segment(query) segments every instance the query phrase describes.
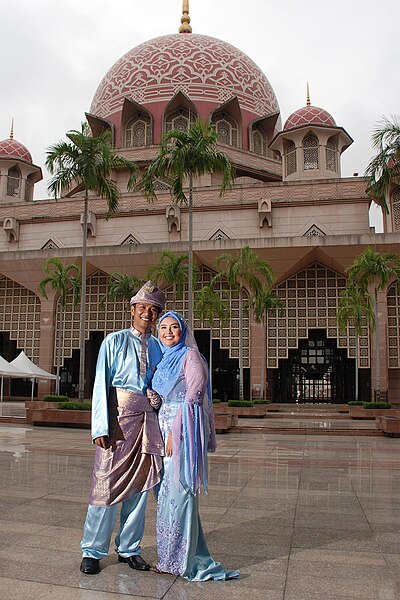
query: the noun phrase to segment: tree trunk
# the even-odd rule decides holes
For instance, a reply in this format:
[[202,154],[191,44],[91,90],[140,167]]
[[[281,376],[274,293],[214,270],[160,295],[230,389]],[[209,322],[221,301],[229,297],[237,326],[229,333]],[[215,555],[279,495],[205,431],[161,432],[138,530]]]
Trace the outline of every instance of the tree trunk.
[[83,239],[82,248],[82,257],[81,278],[82,282],[81,293],[80,318],[80,330],[79,345],[80,351],[79,374],[79,379],[78,398],[80,402],[84,401],[85,385],[85,338],[86,304],[86,283],[87,261],[87,234],[88,212],[88,191],[85,189],[84,208]]
[[212,361],[213,357],[212,346],[212,329],[210,329],[210,336],[209,357],[209,370],[210,390],[211,397],[210,399],[212,402],[213,396],[213,380]]
[[189,189],[188,234],[188,306],[188,323],[191,330],[194,335],[193,328],[193,178],[191,174],[189,177]]
[[359,370],[358,366],[359,360],[359,337],[356,331],[355,336],[356,351],[355,372],[355,400],[358,401],[359,399]]
[[[61,354],[62,332],[63,327],[64,323],[62,323],[62,317],[65,313],[64,309],[62,314],[59,314],[59,329],[57,333],[57,344],[56,375],[57,379],[56,380],[55,392],[58,396],[60,393],[60,372]],[[57,323],[57,317],[56,320]]]
[[243,374],[243,302],[242,289],[240,286],[239,291],[239,401],[244,399]]
[[375,300],[375,304],[374,308],[375,314],[375,331],[376,353],[376,380],[375,384],[376,390],[376,401],[379,402],[381,394],[380,385],[380,343],[379,345],[380,340],[379,336],[378,305],[378,291],[376,285],[374,291]]
[[262,346],[261,367],[261,389],[260,398],[265,400],[265,378],[266,356],[267,341],[266,330],[266,315],[264,314],[262,321],[263,330],[262,337],[262,343],[261,348]]

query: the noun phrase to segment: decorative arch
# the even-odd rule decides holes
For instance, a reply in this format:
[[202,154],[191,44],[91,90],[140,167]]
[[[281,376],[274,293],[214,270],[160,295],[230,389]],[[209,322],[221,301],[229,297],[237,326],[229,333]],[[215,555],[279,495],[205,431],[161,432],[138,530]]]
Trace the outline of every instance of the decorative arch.
[[3,275],[0,279],[0,330],[9,333],[10,339],[15,340],[18,348],[23,350],[32,361],[38,362],[39,358],[41,303],[39,297],[35,293]]
[[333,172],[338,172],[338,157],[337,146],[333,138],[330,138],[327,142],[325,150],[326,169]]
[[180,90],[171,100],[165,109],[163,122],[164,126],[164,131],[169,131],[175,129],[181,131],[185,131],[198,120],[198,114],[195,104]]
[[400,231],[400,186],[397,186],[392,194],[392,221],[393,231]]
[[309,133],[303,140],[303,166],[304,170],[312,170],[319,169],[319,143],[318,139],[315,134]]
[[[277,369],[279,365],[279,359],[287,359],[289,350],[298,347],[299,340],[308,338],[310,329],[324,329],[328,338],[336,338],[338,348],[347,349],[347,357],[356,358],[356,339],[354,327],[348,326],[346,333],[341,332],[337,323],[337,314],[340,294],[346,285],[346,277],[319,263],[314,263],[279,284],[275,289],[283,305],[279,315],[267,314],[267,368]],[[370,368],[370,356],[368,325],[364,323],[362,333],[359,339],[359,368]]]
[[294,141],[288,141],[286,145],[285,151],[286,165],[286,176],[293,174],[297,171],[297,164],[296,147]]
[[17,164],[8,169],[7,178],[6,195],[10,197],[19,197],[21,193],[21,188],[22,176],[21,171]]
[[125,128],[125,147],[140,147],[147,146],[152,144],[152,123],[149,115],[141,112],[139,112],[129,119]]
[[389,368],[400,368],[400,295],[397,289],[396,283],[394,283],[389,286],[387,293],[388,328],[388,364]]

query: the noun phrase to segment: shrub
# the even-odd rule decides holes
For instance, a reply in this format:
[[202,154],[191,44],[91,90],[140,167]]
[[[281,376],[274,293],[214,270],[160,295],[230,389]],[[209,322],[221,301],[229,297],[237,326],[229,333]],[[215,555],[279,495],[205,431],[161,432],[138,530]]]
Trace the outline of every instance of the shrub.
[[362,406],[366,409],[390,409],[392,405],[388,402],[364,402]]
[[91,402],[75,402],[70,401],[66,402],[63,402],[59,404],[58,408],[62,410],[91,410]]
[[228,402],[228,406],[233,407],[249,407],[247,408],[253,407],[253,402],[251,401],[229,400]]
[[49,394],[43,396],[42,401],[47,402],[67,402],[69,401],[69,397],[65,395],[56,395]]
[[267,404],[271,403],[270,402],[270,400],[262,399],[257,399],[252,401],[254,405]]
[[213,405],[215,403],[219,403],[222,401],[219,399],[215,398],[214,397],[212,401]]
[[365,403],[362,401],[349,401],[348,404],[350,406],[361,406]]

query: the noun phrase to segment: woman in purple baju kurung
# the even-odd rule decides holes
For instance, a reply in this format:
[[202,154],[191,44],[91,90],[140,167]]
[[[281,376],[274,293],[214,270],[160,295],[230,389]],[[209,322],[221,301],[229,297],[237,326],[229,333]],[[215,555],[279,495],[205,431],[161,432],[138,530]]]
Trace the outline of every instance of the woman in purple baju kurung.
[[201,484],[207,494],[207,451],[216,451],[215,431],[211,399],[208,390],[208,371],[205,359],[201,356],[182,316],[173,312],[168,312],[159,320],[159,342],[164,355],[158,366],[152,382],[153,388],[162,398],[162,405],[159,414],[159,422],[165,445],[164,472],[158,493],[157,508],[157,547],[159,560],[153,567],[155,571],[179,575],[189,580],[201,581],[210,579],[223,580],[239,577],[239,571],[227,571],[211,557],[206,543],[199,515],[199,495]]

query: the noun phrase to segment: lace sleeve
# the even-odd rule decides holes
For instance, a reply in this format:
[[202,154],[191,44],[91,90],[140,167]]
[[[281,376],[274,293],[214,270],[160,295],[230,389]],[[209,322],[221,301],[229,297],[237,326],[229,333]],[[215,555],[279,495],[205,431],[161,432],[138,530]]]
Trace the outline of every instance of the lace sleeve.
[[207,469],[207,445],[208,439],[203,401],[206,394],[208,376],[205,364],[197,350],[188,350],[184,370],[186,388],[185,399],[174,420],[172,427],[173,453],[173,483],[178,490],[182,484],[186,491],[196,495],[202,483],[206,493],[208,476]]

